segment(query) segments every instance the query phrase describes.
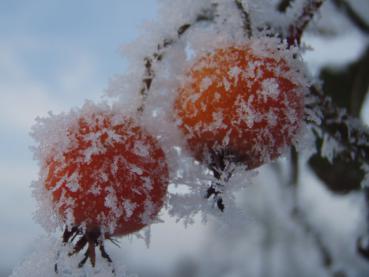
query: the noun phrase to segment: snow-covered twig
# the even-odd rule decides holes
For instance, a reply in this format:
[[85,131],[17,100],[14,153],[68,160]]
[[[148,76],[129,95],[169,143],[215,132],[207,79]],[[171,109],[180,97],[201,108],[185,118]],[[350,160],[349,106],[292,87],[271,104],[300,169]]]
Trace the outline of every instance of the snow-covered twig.
[[344,0],[333,0],[332,2],[334,3],[336,7],[343,11],[351,21],[353,23],[363,32],[367,34],[369,34],[369,23],[367,22],[362,18],[360,16],[352,7],[348,1]]
[[183,36],[190,27],[197,23],[205,21],[210,21],[214,20],[217,5],[213,4],[212,6],[207,9],[201,11],[196,17],[193,22],[189,23],[185,23],[180,26],[177,30],[177,37],[171,38],[167,38],[157,45],[157,50],[153,53],[144,58],[145,75],[142,80],[142,86],[139,92],[142,98],[141,105],[137,109],[138,113],[142,113],[144,109],[146,99],[148,95],[148,91],[150,90],[151,84],[155,76],[155,73],[153,69],[153,64],[158,61],[162,60],[164,54],[164,50],[176,42]]
[[281,0],[277,6],[277,10],[280,12],[284,12],[283,13],[287,11],[288,7],[292,6],[291,5],[291,3],[295,0]]
[[252,35],[252,26],[248,9],[244,7],[244,6],[241,0],[235,0],[235,3],[237,7],[240,11],[242,16],[243,22],[243,28],[245,32],[246,36],[250,38]]
[[305,29],[311,21],[315,14],[319,9],[320,7],[324,2],[324,0],[307,0],[306,3],[303,8],[301,15],[294,20],[290,25],[288,30],[289,32],[287,39],[289,45],[295,45],[295,44],[299,45],[301,41],[301,38]]

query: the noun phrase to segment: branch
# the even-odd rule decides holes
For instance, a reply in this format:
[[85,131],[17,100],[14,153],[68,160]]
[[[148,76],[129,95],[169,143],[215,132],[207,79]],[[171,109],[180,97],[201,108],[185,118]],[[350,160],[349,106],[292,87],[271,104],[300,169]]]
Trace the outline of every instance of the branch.
[[285,13],[287,10],[291,5],[294,0],[281,0],[279,4],[277,6],[277,10],[282,13]]
[[208,9],[206,9],[200,12],[200,14],[196,17],[194,21],[190,23],[186,23],[180,26],[177,30],[177,36],[173,38],[167,38],[157,45],[157,50],[152,54],[144,58],[144,62],[145,72],[144,76],[142,80],[142,84],[141,88],[139,92],[142,98],[141,105],[137,109],[138,113],[142,113],[144,109],[145,102],[148,96],[148,91],[150,90],[152,82],[155,76],[155,73],[153,69],[153,64],[156,62],[161,61],[165,53],[165,49],[175,43],[185,34],[188,29],[197,23],[205,21],[210,21],[214,20],[217,6],[218,5],[214,4]]
[[[305,233],[307,237],[311,238],[320,256],[321,260],[321,265],[326,269],[327,273],[332,273],[332,276],[347,276],[341,271],[333,271],[334,267],[334,260],[330,250],[324,241],[322,236],[320,232],[316,228],[308,219],[306,209],[302,209],[302,208],[299,204],[298,193],[297,180],[293,180],[297,183],[294,183],[289,180],[286,187],[288,190],[284,192],[291,193],[292,198],[292,204],[290,216],[291,216],[291,220],[295,222],[301,229]],[[296,148],[291,148],[291,156],[292,160],[298,159]],[[345,275],[339,275],[340,273]]]
[[314,14],[318,11],[321,5],[323,4],[324,0],[307,0],[305,5],[302,11],[302,13],[295,21],[291,23],[288,29],[289,36],[288,34],[287,41],[289,46],[296,45],[294,44],[300,45],[302,35],[306,28],[313,18]]
[[249,13],[245,8],[243,5],[241,0],[235,0],[235,3],[241,14],[243,21],[243,28],[247,37],[250,38],[252,37],[252,27]]
[[299,156],[297,151],[295,147],[291,147],[290,154],[290,166],[291,170],[290,174],[290,178],[289,182],[291,186],[295,186],[298,184],[299,170],[299,165],[298,167],[299,160]]
[[298,224],[302,227],[306,234],[310,235],[310,236],[313,240],[320,254],[322,262],[322,265],[328,270],[330,270],[333,266],[334,261],[333,260],[332,256],[329,249],[326,246],[323,241],[320,234],[319,234],[307,220],[305,215],[300,208],[296,205],[292,211],[292,219]]
[[361,255],[360,256],[368,261],[369,261],[369,246],[368,241],[369,235],[368,237],[369,231],[369,223],[368,225],[369,219],[369,188],[368,187],[364,188],[364,194],[366,202],[366,212],[367,228],[366,241],[364,244],[364,240],[362,236],[357,239],[356,246],[357,253]]
[[314,103],[313,106],[320,106],[322,114],[321,123],[319,124],[311,122],[317,129],[322,131],[322,135],[328,135],[340,145],[347,156],[364,164],[369,164],[369,129],[357,119],[347,114],[346,110],[341,109],[334,105],[330,98],[324,95],[315,85],[310,88],[311,94],[317,97],[319,103]]
[[367,34],[369,34],[369,25],[364,19],[359,16],[349,3],[345,0],[333,0],[333,2],[337,8],[338,8],[343,11],[346,15],[351,21],[355,26],[363,32]]

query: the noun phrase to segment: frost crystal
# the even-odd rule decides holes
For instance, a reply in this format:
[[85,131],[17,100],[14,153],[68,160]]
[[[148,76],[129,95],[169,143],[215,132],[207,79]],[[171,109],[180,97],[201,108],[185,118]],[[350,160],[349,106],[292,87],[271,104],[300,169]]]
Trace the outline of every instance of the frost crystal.
[[132,216],[134,211],[137,206],[138,205],[134,203],[129,200],[125,200],[123,205],[125,212],[126,218],[128,219]]

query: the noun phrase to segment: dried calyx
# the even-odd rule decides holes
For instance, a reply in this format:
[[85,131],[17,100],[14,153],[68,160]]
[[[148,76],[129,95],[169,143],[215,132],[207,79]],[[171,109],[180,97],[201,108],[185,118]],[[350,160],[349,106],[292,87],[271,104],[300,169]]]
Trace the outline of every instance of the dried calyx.
[[[62,238],[64,244],[71,244],[75,242],[73,249],[68,255],[71,256],[77,254],[81,251],[87,246],[83,259],[79,262],[78,266],[82,268],[89,258],[93,268],[96,263],[96,246],[100,251],[101,255],[112,267],[112,273],[115,273],[114,266],[113,268],[112,260],[106,251],[104,245],[104,240],[108,239],[109,240],[116,244],[116,243],[112,238],[101,233],[101,232],[98,228],[90,230],[84,230],[80,227],[72,227],[71,229],[65,228]],[[55,267],[55,272],[58,273],[58,265],[56,262]]]

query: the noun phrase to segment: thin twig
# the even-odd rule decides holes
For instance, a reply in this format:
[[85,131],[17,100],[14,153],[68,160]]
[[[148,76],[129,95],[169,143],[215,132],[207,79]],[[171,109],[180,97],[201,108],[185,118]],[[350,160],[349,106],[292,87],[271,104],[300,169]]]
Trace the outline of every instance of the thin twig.
[[[369,261],[369,245],[367,241],[365,245],[363,243],[363,239],[361,238],[360,237],[357,241],[357,252],[364,258],[368,261]],[[369,239],[369,188],[365,186],[364,190],[364,194],[366,202],[366,214],[367,226],[367,230],[366,239]]]
[[167,38],[157,45],[157,50],[151,55],[144,58],[144,63],[145,71],[144,76],[142,80],[142,86],[139,92],[142,98],[141,104],[137,109],[138,114],[144,111],[145,102],[153,80],[155,77],[155,73],[153,69],[153,66],[155,62],[161,61],[164,55],[164,50],[168,47],[175,43],[185,34],[187,30],[195,24],[201,22],[206,21],[210,21],[214,20],[217,6],[218,5],[214,4],[210,8],[202,11],[200,13],[195,19],[192,23],[186,23],[181,25],[177,30],[177,36],[174,38]]
[[287,41],[289,46],[296,45],[294,44],[300,45],[302,35],[308,25],[311,21],[315,14],[319,9],[322,4],[323,4],[324,0],[307,0],[305,5],[300,16],[293,22],[290,25],[288,29],[288,33]]
[[72,252],[68,254],[71,256],[79,252],[89,243],[86,237],[87,236],[82,236],[77,242],[74,247]]
[[282,13],[285,13],[287,10],[291,5],[294,0],[281,0],[277,6],[277,10]]
[[291,168],[290,179],[289,181],[292,186],[296,186],[298,182],[299,171],[298,162],[298,157],[299,159],[298,153],[295,147],[291,147],[291,152],[290,150],[291,155],[291,159],[290,164]]
[[333,2],[337,8],[338,8],[344,12],[351,21],[358,29],[367,34],[369,34],[369,23],[367,22],[361,17],[359,15],[352,7],[348,1],[344,0],[333,0]]
[[246,37],[251,38],[252,36],[252,26],[249,12],[246,10],[241,0],[236,0],[234,1],[237,7],[241,14],[243,23],[243,27]]
[[292,217],[296,223],[297,223],[302,227],[305,232],[305,233],[309,234],[312,239],[313,239],[316,246],[319,251],[321,256],[322,264],[327,270],[331,270],[333,267],[333,259],[329,249],[326,246],[322,239],[321,235],[315,230],[314,230],[313,226],[309,223],[301,209],[297,206],[295,206],[292,212]]

